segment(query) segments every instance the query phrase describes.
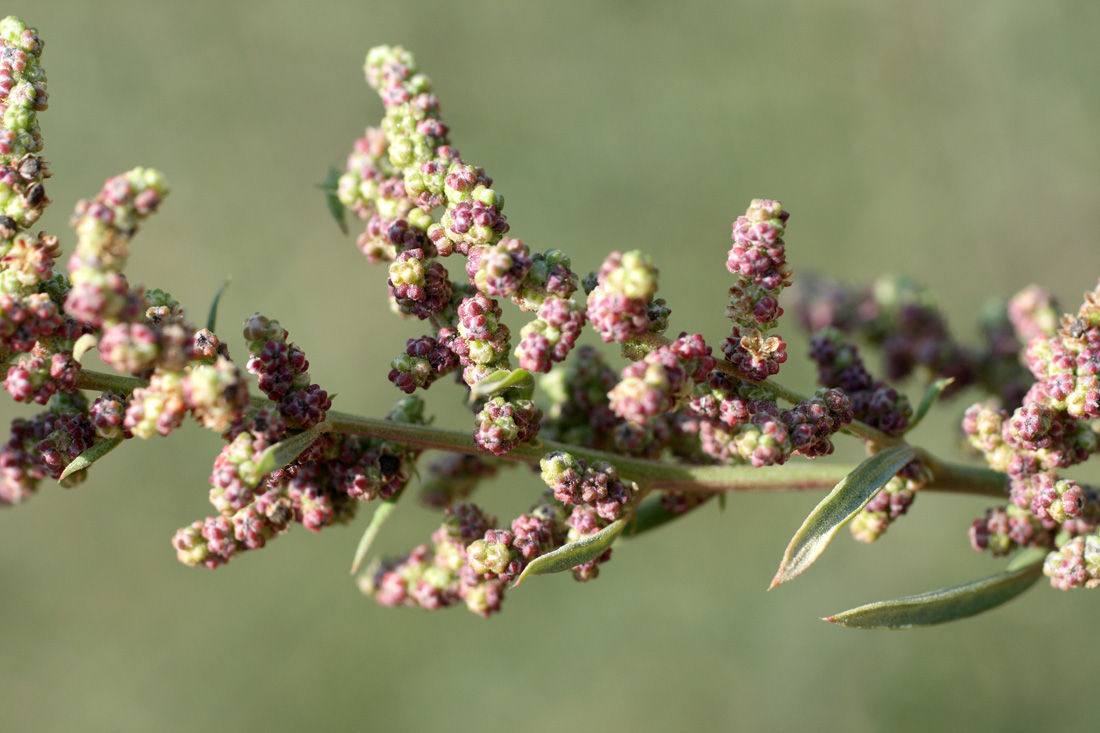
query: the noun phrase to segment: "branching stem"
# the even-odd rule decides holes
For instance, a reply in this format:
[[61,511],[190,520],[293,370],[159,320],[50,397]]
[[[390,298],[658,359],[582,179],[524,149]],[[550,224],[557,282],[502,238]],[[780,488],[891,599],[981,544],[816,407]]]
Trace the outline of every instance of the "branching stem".
[[[532,444],[521,445],[500,458],[535,466],[548,451],[567,451],[589,463],[602,460],[613,463],[624,477],[635,481],[647,491],[658,490],[704,493],[761,491],[765,492],[830,490],[855,467],[837,464],[790,465],[756,468],[749,466],[687,466],[593,450],[555,441],[537,440]],[[330,410],[325,425],[325,432],[360,435],[405,443],[421,448],[477,455],[479,450],[471,434],[431,427],[363,417]],[[935,479],[921,490],[1000,497],[1005,495],[1005,476],[989,469],[944,462],[922,450],[921,457],[933,472]],[[79,389],[127,393],[148,383],[138,378],[102,373],[85,369],[80,372],[77,383]],[[799,395],[769,382],[760,383],[785,399],[802,399]],[[254,396],[251,401],[256,408],[274,408],[274,402]],[[885,436],[884,446],[898,444],[900,439]],[[852,430],[861,438],[870,439],[860,431]]]

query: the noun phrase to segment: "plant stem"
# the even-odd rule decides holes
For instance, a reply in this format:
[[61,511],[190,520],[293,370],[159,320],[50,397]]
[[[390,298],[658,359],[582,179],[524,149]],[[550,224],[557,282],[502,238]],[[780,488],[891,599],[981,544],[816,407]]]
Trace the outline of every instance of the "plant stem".
[[[658,490],[702,493],[763,491],[767,492],[817,490],[830,490],[855,467],[835,464],[788,465],[757,468],[746,466],[687,466],[594,450],[555,441],[537,440],[532,443],[518,446],[499,458],[535,466],[547,452],[565,451],[583,459],[590,464],[600,460],[613,463],[621,475],[638,483],[646,491]],[[424,449],[432,449],[476,455],[480,452],[472,434],[329,411],[323,432],[357,435],[401,442]],[[921,457],[932,470],[935,478],[921,490],[1000,497],[1005,496],[1005,476],[989,469],[944,462],[922,450]],[[147,385],[146,380],[81,369],[76,388],[100,391],[109,390],[126,393]],[[274,409],[274,402],[254,396],[250,403],[257,408]],[[892,445],[901,441],[888,437]]]

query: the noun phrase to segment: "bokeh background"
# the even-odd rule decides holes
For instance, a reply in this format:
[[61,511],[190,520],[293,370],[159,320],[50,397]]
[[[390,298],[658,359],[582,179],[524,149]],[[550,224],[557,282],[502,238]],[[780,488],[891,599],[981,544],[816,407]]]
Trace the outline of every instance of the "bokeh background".
[[[130,280],[171,291],[199,321],[227,275],[220,327],[238,356],[244,345],[234,326],[257,309],[279,319],[311,358],[311,372],[344,410],[381,416],[398,395],[385,378],[389,360],[419,328],[388,313],[384,270],[370,267],[327,215],[317,185],[383,111],[362,78],[362,58],[373,44],[404,43],[434,80],[457,148],[496,178],[514,234],[538,250],[559,246],[587,273],[612,249],[643,248],[656,258],[676,330],[702,331],[713,344],[722,339],[729,223],[755,196],[779,197],[793,214],[786,238],[795,272],[813,269],[854,282],[903,271],[934,288],[959,337],[973,336],[976,311],[987,299],[1041,282],[1073,309],[1100,273],[1096,231],[1100,228],[1100,6],[1093,2],[804,0],[725,2],[227,2],[149,3],[18,0],[4,6],[41,30],[51,99],[42,121],[54,204],[41,223],[72,251],[67,219],[77,198],[94,194],[105,177],[140,164],[164,169],[174,188],[162,211],[135,240]],[[817,618],[863,603],[928,590],[997,572],[1003,565],[969,550],[965,531],[986,501],[927,495],[874,547],[861,546],[843,533],[817,565],[797,582],[765,593],[783,548],[819,495],[742,495],[637,541],[621,543],[598,581],[583,586],[562,575],[534,580],[508,596],[503,613],[487,622],[460,609],[437,613],[379,608],[359,593],[346,574],[367,510],[351,528],[294,532],[213,572],[180,566],[168,542],[175,529],[207,514],[207,479],[219,438],[190,425],[170,439],[125,445],[73,492],[46,485],[31,502],[0,513],[0,726],[4,731],[369,730],[763,730],[1083,729],[1095,722],[1097,596],[1038,588],[988,616],[918,632],[862,632],[832,627]],[[502,518],[524,509],[540,488],[533,476],[514,471],[486,489],[481,499]],[[406,501],[377,545],[397,553],[426,538],[437,518]],[[942,406],[913,439],[950,455],[965,399]],[[442,384],[427,395],[442,425],[465,426],[455,390]],[[810,391],[804,340],[787,326],[793,357],[782,381]],[[0,417],[28,413],[4,401]]]

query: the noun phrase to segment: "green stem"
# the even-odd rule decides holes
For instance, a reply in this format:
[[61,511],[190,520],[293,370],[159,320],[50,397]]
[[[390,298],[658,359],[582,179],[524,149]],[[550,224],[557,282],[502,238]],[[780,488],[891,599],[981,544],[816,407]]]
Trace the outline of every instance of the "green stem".
[[[621,475],[636,482],[646,491],[658,490],[703,493],[761,491],[768,492],[814,490],[830,490],[855,467],[833,464],[790,465],[755,468],[748,466],[687,466],[594,450],[555,441],[537,440],[532,443],[518,446],[500,458],[535,466],[547,452],[565,451],[583,459],[590,464],[600,460],[613,463]],[[402,442],[419,448],[471,454],[481,453],[472,434],[330,411],[324,426],[324,432],[350,434]],[[1000,497],[1005,495],[1005,476],[989,469],[943,462],[922,450],[921,455],[934,474],[935,479],[921,490]],[[146,381],[131,377],[81,370],[77,383],[79,389],[128,393],[138,387],[148,386]],[[274,409],[274,402],[254,396],[250,404],[261,409]],[[898,439],[888,438],[891,444],[899,443]]]

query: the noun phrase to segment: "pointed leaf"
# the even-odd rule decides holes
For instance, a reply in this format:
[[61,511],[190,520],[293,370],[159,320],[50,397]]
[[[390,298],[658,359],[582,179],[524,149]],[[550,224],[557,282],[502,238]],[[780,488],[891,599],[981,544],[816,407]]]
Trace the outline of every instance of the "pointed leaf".
[[907,432],[913,430],[923,419],[930,409],[936,400],[949,385],[955,381],[954,377],[937,379],[928,386],[914,415],[905,431]]
[[98,337],[90,333],[86,333],[77,338],[73,346],[73,358],[76,362],[81,363],[84,355],[91,349],[96,347],[98,343]]
[[348,234],[348,229],[345,217],[345,206],[340,200],[337,192],[339,183],[340,175],[338,171],[334,168],[330,168],[325,181],[317,186],[325,192],[326,205],[330,214],[336,222],[344,236]]
[[1032,586],[1041,577],[1042,565],[1041,561],[1014,571],[1007,571],[993,576],[952,587],[895,600],[870,604],[822,619],[833,623],[855,628],[882,629],[898,629],[928,626],[975,615],[1000,605],[1014,598]]
[[534,376],[528,371],[523,369],[517,369],[512,371],[502,370],[493,373],[475,384],[471,389],[468,402],[472,403],[483,397],[492,397],[511,390],[517,391],[516,397],[520,399],[530,399],[535,386]]
[[619,519],[598,532],[538,557],[528,564],[512,586],[517,586],[529,575],[539,575],[564,571],[598,557],[606,551],[626,525],[626,519]]
[[266,475],[287,465],[293,461],[325,431],[328,423],[320,423],[273,445],[264,450],[257,462],[256,469],[258,475]]
[[388,499],[382,501],[376,508],[372,516],[370,523],[364,532],[358,544],[353,560],[351,571],[352,576],[356,574],[362,562],[368,553],[383,524],[385,523],[396,507],[398,500],[403,492],[403,488]]
[[206,329],[213,333],[216,333],[216,324],[217,312],[220,300],[224,292],[231,282],[231,278],[227,278],[226,282],[222,286],[215,295],[210,307],[206,324]]
[[57,480],[61,481],[76,472],[87,468],[118,446],[123,441],[122,437],[101,440],[83,452],[67,465]]
[[1036,563],[1042,563],[1050,550],[1036,547],[1030,547],[1022,550],[1013,557],[1006,568],[1007,571],[1011,572]]
[[813,510],[793,537],[786,550],[778,572],[773,579],[769,589],[794,578],[811,565],[824,550],[837,531],[865,506],[880,488],[916,455],[916,449],[906,444],[886,449],[867,459],[841,481]]

